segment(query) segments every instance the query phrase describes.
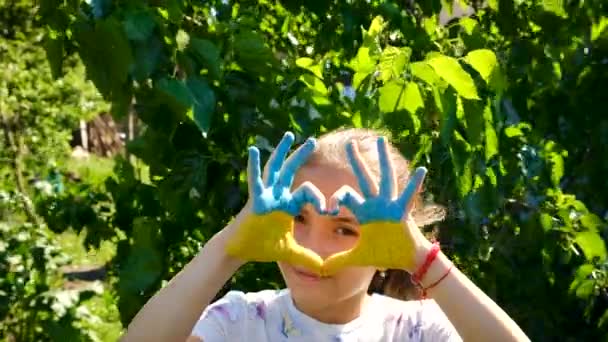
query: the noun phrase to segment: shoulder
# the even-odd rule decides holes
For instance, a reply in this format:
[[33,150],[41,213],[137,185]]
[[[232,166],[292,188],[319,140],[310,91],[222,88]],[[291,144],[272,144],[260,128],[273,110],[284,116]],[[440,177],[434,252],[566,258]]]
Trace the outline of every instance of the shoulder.
[[273,312],[277,311],[281,297],[285,295],[285,290],[265,290],[257,292],[245,292],[233,290],[228,292],[218,300],[206,307],[192,331],[192,335],[201,338],[205,341],[215,341],[221,338],[225,339],[231,336],[241,335],[247,333],[255,335],[263,327],[268,315],[274,316]]
[[268,309],[271,309],[277,305],[280,298],[285,294],[285,290],[264,290],[256,292],[245,292],[236,290],[232,290],[227,293],[221,298],[207,307],[202,316],[213,312],[217,313],[232,321],[236,321],[244,316],[264,316]]
[[392,327],[397,335],[407,336],[411,340],[417,341],[416,335],[421,339],[425,335],[425,340],[436,341],[462,341],[454,327],[440,307],[434,300],[430,299],[405,301],[382,295],[374,294],[375,309],[382,310],[386,327]]

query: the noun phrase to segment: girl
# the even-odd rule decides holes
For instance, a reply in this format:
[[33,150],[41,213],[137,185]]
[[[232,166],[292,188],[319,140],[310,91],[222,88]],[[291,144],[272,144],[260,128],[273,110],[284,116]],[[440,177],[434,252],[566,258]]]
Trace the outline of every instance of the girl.
[[[272,154],[261,177],[259,167],[259,151],[250,148],[249,179],[249,201],[229,225],[210,239],[194,259],[143,307],[128,327],[123,341],[462,341],[529,341],[524,333],[510,317],[451,263],[435,244],[426,239],[418,227],[441,218],[436,207],[421,206],[420,191],[425,170],[420,168],[410,176],[407,161],[377,132],[361,129],[347,129],[328,133],[317,140],[309,139],[285,160],[294,137],[288,132]],[[277,261],[288,289],[246,293],[233,290],[214,303],[209,304],[223,285],[245,261]],[[414,281],[425,298],[410,301],[418,295],[409,285]],[[375,293],[379,287],[384,294]]]

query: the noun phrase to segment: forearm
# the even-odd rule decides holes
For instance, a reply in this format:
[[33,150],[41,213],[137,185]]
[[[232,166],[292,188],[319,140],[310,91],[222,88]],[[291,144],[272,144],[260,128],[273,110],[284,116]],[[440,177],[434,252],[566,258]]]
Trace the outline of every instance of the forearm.
[[123,342],[138,341],[185,341],[202,312],[226,282],[242,264],[236,260],[227,257],[224,251],[225,239],[222,231],[209,240],[194,259],[189,262],[168,284],[149,300],[132,321],[122,339]]
[[[465,341],[529,341],[529,339],[521,329],[496,303],[454,266],[448,276],[439,283],[435,288],[429,289],[427,295],[436,301],[463,339]],[[422,281],[423,285],[428,286],[443,276],[451,264],[446,256],[440,253],[429,269]]]

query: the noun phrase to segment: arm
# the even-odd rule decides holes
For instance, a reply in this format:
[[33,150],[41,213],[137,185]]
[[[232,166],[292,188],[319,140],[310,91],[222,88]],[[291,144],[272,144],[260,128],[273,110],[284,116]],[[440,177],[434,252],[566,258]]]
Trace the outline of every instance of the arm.
[[312,185],[299,187],[292,194],[289,190],[293,182],[294,174],[313,151],[316,143],[314,139],[309,139],[284,161],[294,140],[294,134],[287,132],[271,156],[263,179],[261,173],[259,150],[254,147],[249,148],[248,174],[249,200],[243,209],[230,224],[210,240],[193,260],[160,291],[146,303],[130,324],[126,333],[122,338],[122,342],[139,341],[170,341],[201,340],[198,338],[189,336],[198,319],[223,285],[245,261],[266,262],[284,260],[296,261],[312,268],[320,268],[322,259],[311,251],[295,246],[292,236],[293,215],[299,212],[301,207],[309,202],[315,204],[321,212],[324,208],[322,198]]
[[[517,324],[488,296],[454,266],[448,275],[438,284],[427,292],[428,297],[434,299],[456,329],[464,341],[531,341]],[[449,259],[440,252],[421,281],[424,287],[431,285],[442,277],[451,265]],[[418,265],[422,264],[431,246],[430,242],[425,239],[420,245],[418,253]]]
[[225,283],[243,263],[226,255],[224,247],[226,243],[226,237],[235,223],[233,222],[207,242],[196,257],[191,260],[168,284],[149,300],[128,326],[127,331],[120,341],[126,342],[135,341],[185,341],[191,333],[193,327],[203,311]]
[[[389,154],[389,145],[383,136],[376,139],[381,173],[379,184],[371,174],[359,151],[357,143],[346,144],[346,150],[353,172],[357,178],[362,195],[351,189],[337,191],[332,197],[332,202],[345,206],[355,214],[361,225],[361,232],[366,231],[366,235],[362,235],[358,244],[353,250],[330,257],[326,261],[326,268],[336,269],[348,264],[371,265],[382,268],[399,268],[411,273],[423,264],[432,245],[410,217],[414,195],[419,192],[426,174],[426,169],[420,166],[411,174],[405,187],[399,195],[393,166]],[[447,277],[427,293],[435,300],[464,341],[529,341],[529,339],[513,320],[490,298],[457,269],[453,268]],[[421,280],[423,286],[427,287],[440,279],[448,269],[450,261],[441,253]],[[358,249],[358,258],[350,257]],[[386,253],[377,253],[383,249]]]

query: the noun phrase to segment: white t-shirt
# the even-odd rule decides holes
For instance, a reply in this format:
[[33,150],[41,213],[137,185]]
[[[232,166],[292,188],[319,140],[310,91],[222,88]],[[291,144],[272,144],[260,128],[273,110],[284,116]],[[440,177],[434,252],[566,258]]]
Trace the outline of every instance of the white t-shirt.
[[379,294],[373,294],[365,311],[357,318],[347,324],[328,324],[320,322],[298,310],[293,303],[288,289],[245,293],[238,291],[231,291],[219,300],[207,307],[193,329],[192,335],[202,338],[204,342],[235,341],[312,341],[316,342],[333,341],[351,342],[358,341],[422,341],[426,342],[437,341],[463,341],[460,337],[441,309],[433,300],[411,301],[403,301]]

